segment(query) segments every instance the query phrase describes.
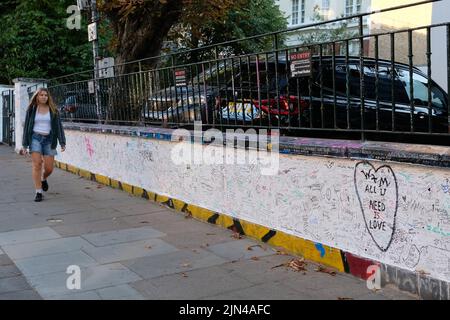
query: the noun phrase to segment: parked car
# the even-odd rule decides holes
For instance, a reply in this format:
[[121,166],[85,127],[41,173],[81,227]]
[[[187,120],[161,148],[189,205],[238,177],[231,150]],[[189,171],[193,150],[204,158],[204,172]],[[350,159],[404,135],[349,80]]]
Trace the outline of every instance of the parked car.
[[147,103],[142,110],[141,115],[142,120],[146,122],[160,121],[178,123],[193,123],[195,119],[196,121],[201,119],[208,123],[207,115],[201,113],[206,111],[207,99],[211,99],[212,96],[216,89],[212,86],[208,86],[204,92],[200,92],[194,85],[187,85],[185,86],[174,86],[167,88],[158,91],[147,100]]
[[[364,58],[364,71],[360,67],[359,58],[351,57],[347,65],[344,57],[337,57],[335,64],[335,86],[336,100],[334,96],[332,58],[326,57],[322,59],[322,69],[317,56],[313,61],[314,73],[310,100],[308,90],[302,90],[301,98],[307,105],[303,113],[306,122],[312,123],[313,127],[333,128],[335,124],[339,128],[361,129],[361,74],[364,79],[364,129],[371,130],[400,131],[409,132],[411,128],[411,116],[415,132],[428,132],[429,118],[431,119],[431,132],[448,132],[448,97],[444,90],[433,81],[429,82],[425,74],[416,68],[412,68],[412,84],[411,84],[409,66],[404,64],[396,63],[393,69],[390,61],[378,60],[378,66],[374,59]],[[301,89],[308,87],[306,78],[300,85]],[[428,106],[428,85],[430,89],[430,106]],[[347,69],[348,67],[348,95],[346,83]],[[334,123],[334,114],[336,108],[336,123]],[[413,89],[413,97],[411,97],[411,85]]]
[[[409,65],[395,63],[393,69],[390,61],[364,58],[364,69],[361,73],[359,57],[349,57],[348,64],[343,56],[335,56],[334,86],[333,90],[333,60],[332,56],[312,57],[312,77],[290,78],[288,62],[280,56],[277,62],[271,55],[267,61],[233,64],[231,73],[226,70],[222,72],[220,79],[227,79],[226,83],[216,83],[213,75],[205,84],[198,86],[192,83],[186,86],[162,90],[155,99],[168,103],[167,92],[171,98],[178,96],[177,101],[170,100],[171,104],[165,111],[153,112],[153,119],[163,120],[171,122],[191,122],[195,119],[210,123],[236,124],[275,125],[279,124],[283,127],[299,127],[354,129],[361,129],[361,74],[364,78],[364,130],[402,131],[409,132],[411,128],[411,115],[415,132],[428,132],[431,118],[431,132],[448,132],[448,95],[434,81],[430,82],[431,101],[428,107],[428,80],[425,74],[416,68],[412,69],[412,84],[414,93],[413,108],[411,108]],[[150,119],[150,108],[145,116]]]
[[59,106],[60,111],[64,119],[73,119],[77,121],[88,120],[94,120],[98,119],[97,110],[95,100],[95,96],[91,94],[81,91],[69,91],[65,93],[65,97],[63,102]]

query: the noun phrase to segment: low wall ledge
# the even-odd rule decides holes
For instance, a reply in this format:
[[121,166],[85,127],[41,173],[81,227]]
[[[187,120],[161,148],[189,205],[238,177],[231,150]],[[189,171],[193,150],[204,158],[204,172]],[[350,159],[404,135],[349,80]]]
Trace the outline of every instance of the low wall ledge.
[[[280,136],[279,152],[283,154],[321,156],[372,160],[391,161],[440,167],[450,167],[450,147],[400,143],[382,142],[326,139],[312,138],[290,137]],[[69,122],[64,122],[64,128],[67,130],[76,130],[86,132],[100,133],[121,135],[138,137],[168,141],[172,141],[172,135],[175,129],[156,127],[123,126],[99,124],[92,124]],[[191,135],[193,138],[193,130]]]

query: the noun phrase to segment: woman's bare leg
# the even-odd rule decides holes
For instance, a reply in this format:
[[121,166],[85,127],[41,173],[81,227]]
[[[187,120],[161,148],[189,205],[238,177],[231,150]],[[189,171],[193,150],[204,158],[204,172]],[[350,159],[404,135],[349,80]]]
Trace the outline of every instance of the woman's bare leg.
[[44,156],[44,168],[43,179],[41,180],[46,180],[51,174],[53,172],[54,166],[54,156]]
[[31,154],[32,162],[32,172],[33,180],[35,185],[35,189],[38,190],[42,188],[41,176],[42,174],[42,157],[40,153],[34,152]]

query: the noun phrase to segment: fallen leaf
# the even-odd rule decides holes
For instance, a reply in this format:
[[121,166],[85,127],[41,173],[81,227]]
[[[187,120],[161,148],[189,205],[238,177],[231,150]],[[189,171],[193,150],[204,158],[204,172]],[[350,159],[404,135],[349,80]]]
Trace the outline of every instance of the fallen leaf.
[[192,218],[192,213],[190,212],[188,212],[185,216],[186,219]]
[[142,221],[139,223],[144,224],[148,224],[150,222],[146,221]]
[[182,273],[180,274],[184,277],[188,277],[186,273]]
[[252,257],[251,260],[257,261],[261,260],[257,257]]
[[253,249],[253,247],[258,247],[262,248],[261,245],[251,245],[253,246],[249,246],[247,249],[247,250],[252,251]]
[[236,232],[230,237],[240,240],[238,239],[242,239],[242,237],[240,233]]
[[276,251],[276,255],[288,255],[288,253],[284,251],[278,250]]
[[293,270],[298,272],[299,271],[306,271],[306,267],[305,269],[306,263],[303,258],[301,259],[293,259],[289,262],[288,266],[293,269]]
[[152,247],[151,246],[147,246],[144,248],[148,249],[152,249]]
[[[307,263],[305,262],[303,258],[301,259],[293,259],[289,261],[273,267],[270,269],[274,269],[280,267],[284,267],[293,269],[293,270],[298,272],[303,271],[307,271],[305,267],[306,267]],[[305,274],[307,273],[302,273]]]
[[314,270],[317,272],[321,272],[329,274],[333,276],[337,275],[336,274],[336,272],[326,268],[320,265],[319,265],[317,269]]
[[103,188],[105,186],[101,185],[97,185],[97,188]]
[[185,263],[181,265],[181,267],[186,268],[191,266],[191,264],[187,263]]

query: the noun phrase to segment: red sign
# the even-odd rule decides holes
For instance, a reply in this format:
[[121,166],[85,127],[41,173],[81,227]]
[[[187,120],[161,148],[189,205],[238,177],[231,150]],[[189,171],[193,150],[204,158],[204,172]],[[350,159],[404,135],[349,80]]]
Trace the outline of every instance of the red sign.
[[175,78],[175,85],[178,86],[186,86],[186,70],[184,69],[177,69],[179,70],[174,70]]
[[176,77],[181,76],[185,76],[185,70],[177,70],[179,71],[175,71],[175,76],[178,76]]
[[301,60],[310,59],[311,55],[311,53],[309,52],[303,52],[301,53],[291,53],[290,56],[290,60]]
[[291,53],[290,56],[290,73],[291,77],[301,77],[310,76],[311,74],[312,64],[311,53],[310,51],[307,51],[303,52],[299,52]]

